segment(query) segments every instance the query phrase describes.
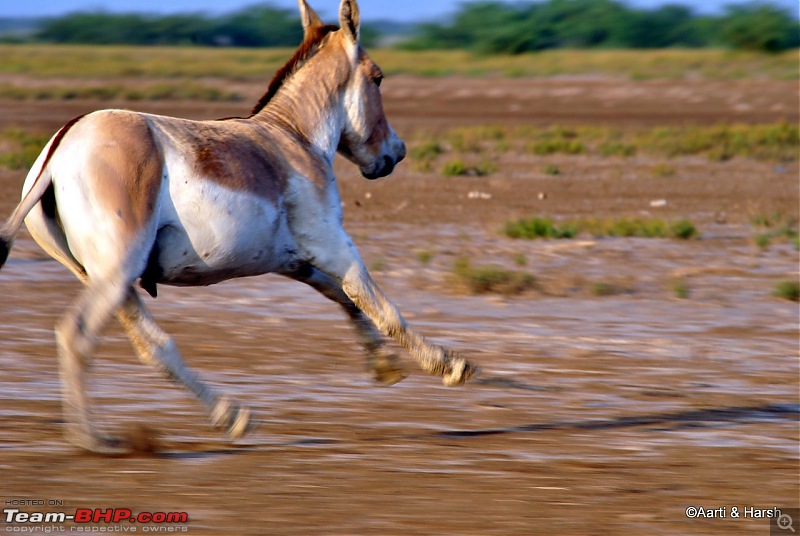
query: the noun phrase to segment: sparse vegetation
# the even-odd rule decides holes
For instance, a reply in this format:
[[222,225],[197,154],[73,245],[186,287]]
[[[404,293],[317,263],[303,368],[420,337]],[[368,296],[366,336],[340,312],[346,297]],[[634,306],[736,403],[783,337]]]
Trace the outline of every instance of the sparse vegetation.
[[29,168],[34,162],[37,157],[48,140],[49,136],[32,133],[20,128],[8,128],[0,133],[0,166],[16,170]]
[[655,176],[664,178],[673,176],[677,173],[675,167],[669,164],[663,163],[657,163],[653,168],[653,173]]
[[447,133],[446,138],[450,145],[453,151],[461,153],[480,153],[484,148],[483,141],[494,139],[491,137],[486,137],[485,134],[486,127],[475,127],[471,128],[456,128],[451,130]]
[[[411,51],[391,49],[374,49],[369,51],[387,74],[411,74],[423,76],[439,76],[458,75],[476,77],[490,75],[516,77],[549,77],[561,75],[591,74],[640,79],[682,79],[688,76],[715,79],[763,78],[781,80],[795,80],[799,78],[796,51],[767,55],[751,52],[734,52],[713,49],[699,50],[673,49],[643,50],[548,50],[533,54],[510,55],[478,55],[462,50]],[[267,79],[294,53],[294,48],[236,48],[133,46],[105,46],[29,44],[0,44],[0,73],[23,75],[39,78],[54,77],[72,79],[131,77],[154,78],[189,78],[228,77],[236,79]]]
[[466,164],[462,159],[458,158],[449,161],[444,164],[442,170],[442,174],[446,176],[485,176],[494,173],[497,169],[497,165],[488,160],[483,160],[477,164],[471,165]]
[[436,158],[445,151],[441,144],[435,140],[425,140],[411,149],[410,154],[411,157],[418,160],[430,160]]
[[582,232],[597,237],[633,237],[690,239],[698,236],[699,232],[693,223],[685,219],[681,219],[670,223],[665,220],[656,218],[631,218],[601,219],[591,218],[568,221],[558,223],[549,218],[535,216],[530,218],[513,220],[506,223],[502,233],[511,238],[523,238],[528,239],[547,238],[551,239],[566,238],[574,238]]
[[761,249],[766,249],[775,241],[789,241],[793,243],[797,249],[800,249],[800,232],[798,228],[798,221],[779,212],[774,212],[770,214],[760,213],[751,215],[750,222],[754,229],[754,240],[757,246]]
[[[497,170],[497,164],[488,157],[512,151],[540,156],[557,154],[572,155],[585,154],[610,158],[626,158],[641,154],[669,158],[689,156],[704,156],[713,161],[727,160],[735,157],[777,161],[794,161],[800,156],[800,126],[778,121],[772,124],[752,125],[717,125],[620,129],[616,127],[596,126],[563,127],[556,125],[544,128],[499,126],[461,127],[442,135],[445,144],[423,136],[419,141],[411,141],[410,154],[418,170],[430,170],[440,157],[449,153],[490,155],[476,165],[468,165],[463,158],[452,158],[444,163],[442,170],[445,175],[487,175]],[[676,167],[668,162],[659,162],[652,167],[654,176],[669,177],[676,175]],[[543,167],[543,172],[550,175],[561,174],[561,169],[551,162]]]
[[425,265],[429,264],[433,258],[433,253],[428,250],[420,250],[416,252],[416,257],[419,262]]
[[568,223],[564,224],[558,224],[551,219],[546,217],[533,217],[526,219],[519,219],[507,222],[503,230],[504,234],[511,238],[524,238],[528,239],[545,238],[549,239],[568,238],[574,238],[579,232],[578,227],[573,224]]
[[468,289],[471,293],[476,294],[496,293],[506,295],[516,295],[531,289],[535,288],[535,278],[527,272],[508,270],[496,267],[484,266],[477,267],[472,265],[471,261],[467,258],[462,257],[455,262],[453,268],[453,277],[457,284]]
[[676,298],[681,299],[689,299],[691,292],[689,285],[685,279],[680,278],[673,281],[672,284],[672,290]]
[[675,238],[687,240],[698,236],[699,232],[695,226],[691,221],[685,219],[681,219],[674,222],[670,225],[670,231],[673,237]]
[[139,101],[146,100],[156,101],[161,100],[196,100],[217,102],[222,101],[234,102],[240,101],[244,98],[238,93],[204,85],[192,84],[163,83],[138,87],[129,87],[118,85],[90,86],[46,86],[24,87],[13,85],[0,85],[0,98],[18,100],[74,100],[78,99]]
[[591,288],[592,292],[595,296],[602,297],[618,295],[623,294],[628,292],[628,290],[617,284],[605,281],[598,281],[591,284]]
[[560,169],[559,166],[553,164],[549,164],[545,166],[544,165],[543,171],[545,174],[554,176],[562,174]]
[[468,171],[468,168],[466,164],[463,160],[459,158],[445,162],[442,168],[442,174],[446,176],[460,176],[467,175]]
[[796,280],[789,281],[783,281],[777,284],[773,292],[773,296],[783,299],[797,302],[800,301],[800,283]]
[[631,144],[620,141],[607,141],[600,144],[597,149],[602,156],[611,156],[628,157],[636,155],[637,150],[636,146]]

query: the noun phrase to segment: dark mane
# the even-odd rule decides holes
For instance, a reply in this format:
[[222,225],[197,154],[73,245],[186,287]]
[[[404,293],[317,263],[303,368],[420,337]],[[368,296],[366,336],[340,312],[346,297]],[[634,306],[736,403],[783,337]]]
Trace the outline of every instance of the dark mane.
[[277,71],[269,85],[266,92],[254,107],[251,113],[251,117],[261,111],[275,95],[289,77],[301,67],[308,59],[314,55],[327,35],[330,33],[339,29],[336,25],[325,25],[323,26],[318,26],[310,30],[303,42],[292,57],[282,68]]

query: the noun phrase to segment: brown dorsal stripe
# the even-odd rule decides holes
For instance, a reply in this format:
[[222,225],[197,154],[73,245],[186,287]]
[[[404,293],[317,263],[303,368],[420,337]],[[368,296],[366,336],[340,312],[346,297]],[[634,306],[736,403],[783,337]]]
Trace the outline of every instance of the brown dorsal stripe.
[[[42,166],[27,195],[34,189],[33,187],[40,179],[46,169],[53,154],[60,144],[63,138],[70,129],[75,124],[88,114],[82,114],[73,118],[69,121],[58,131],[54,137],[43,162]],[[43,207],[45,214],[49,217],[55,217],[55,200],[53,196],[52,200],[48,194],[52,194],[52,185],[44,192]]]
[[46,156],[39,174],[36,180],[37,182],[42,173],[46,168],[53,154],[60,144],[63,138],[71,127],[88,114],[83,114],[73,118],[64,125],[57,133],[54,138]]

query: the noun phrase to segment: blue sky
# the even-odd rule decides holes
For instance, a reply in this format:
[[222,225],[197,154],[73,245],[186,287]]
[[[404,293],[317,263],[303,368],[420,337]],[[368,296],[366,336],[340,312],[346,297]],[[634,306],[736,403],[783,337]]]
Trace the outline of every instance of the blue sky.
[[[37,16],[51,16],[79,10],[84,11],[104,10],[115,12],[128,12],[132,11],[158,13],[191,12],[203,12],[211,14],[234,11],[239,8],[259,2],[256,0],[230,0],[222,2],[218,0],[24,0],[0,0],[0,17]],[[366,20],[384,18],[403,21],[412,21],[438,19],[443,20],[450,13],[457,9],[462,0],[360,0],[362,16]],[[642,7],[653,7],[668,3],[681,3],[692,6],[703,13],[713,13],[720,10],[721,6],[738,1],[730,0],[628,0],[627,4]],[[311,0],[311,4],[326,20],[334,18],[339,0]],[[798,0],[772,0],[773,4],[788,8],[797,14],[798,8]],[[293,8],[297,6],[296,0],[273,0],[271,4]]]

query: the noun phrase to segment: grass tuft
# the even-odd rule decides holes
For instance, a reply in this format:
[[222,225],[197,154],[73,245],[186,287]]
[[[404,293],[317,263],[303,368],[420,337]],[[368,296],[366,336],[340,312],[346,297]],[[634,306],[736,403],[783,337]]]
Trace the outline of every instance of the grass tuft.
[[573,238],[582,233],[590,234],[596,237],[630,237],[692,239],[699,236],[699,231],[691,221],[683,219],[670,223],[663,219],[627,218],[607,219],[603,220],[592,218],[556,223],[551,218],[534,216],[530,218],[513,220],[506,223],[502,233],[509,237],[529,239],[544,238],[548,239]]
[[428,250],[420,250],[416,252],[416,257],[418,261],[422,264],[427,265],[432,261],[434,254]]
[[688,240],[699,236],[699,232],[696,227],[691,221],[685,219],[681,219],[674,222],[670,225],[670,230],[673,238]]
[[443,165],[442,174],[446,176],[487,176],[497,171],[497,165],[490,161],[485,160],[475,165],[468,165],[462,159],[458,158],[447,162]]
[[558,165],[553,164],[549,164],[545,166],[544,165],[543,172],[548,175],[555,176],[556,176],[561,174],[561,170]]
[[465,286],[472,294],[479,294],[496,293],[506,295],[517,295],[534,288],[536,284],[533,276],[527,272],[507,270],[501,268],[484,266],[480,267],[473,266],[468,258],[461,258],[454,262],[453,271],[454,278],[460,285]]
[[672,284],[672,289],[674,294],[676,298],[681,299],[688,299],[691,294],[691,290],[688,283],[683,279],[676,279]]
[[528,219],[518,219],[513,221],[507,222],[503,230],[504,234],[508,237],[518,239],[518,238],[531,239],[544,238],[548,239],[571,238],[575,237],[578,233],[578,227],[572,224],[558,225],[552,219],[545,217],[533,217]]
[[603,297],[619,295],[625,293],[626,289],[616,284],[604,281],[593,282],[591,289],[592,294],[599,297]]
[[766,249],[775,241],[788,241],[795,244],[796,249],[800,249],[800,233],[797,220],[784,215],[780,212],[774,212],[770,214],[760,213],[751,215],[750,222],[754,229],[754,240],[757,246],[761,249]]
[[777,284],[773,292],[773,296],[783,299],[797,302],[800,301],[800,283],[796,279],[791,281],[783,281]]
[[409,153],[412,158],[418,160],[430,160],[434,159],[446,151],[439,142],[435,140],[427,140],[411,148]]

